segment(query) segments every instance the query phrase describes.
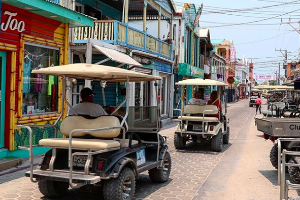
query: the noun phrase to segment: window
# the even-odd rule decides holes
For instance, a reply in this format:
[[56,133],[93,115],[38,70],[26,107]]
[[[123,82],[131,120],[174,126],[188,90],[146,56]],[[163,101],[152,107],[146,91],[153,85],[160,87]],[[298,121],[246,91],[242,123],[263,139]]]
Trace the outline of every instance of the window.
[[36,74],[32,74],[31,71],[35,69],[51,67],[59,64],[59,50],[50,47],[42,46],[38,46],[30,44],[25,44],[24,52],[23,77],[23,96],[22,111],[23,115],[42,114],[48,112],[58,112],[58,78],[53,76],[44,75]]
[[84,13],[84,6],[82,4],[75,2],[75,11],[76,11],[80,13]]

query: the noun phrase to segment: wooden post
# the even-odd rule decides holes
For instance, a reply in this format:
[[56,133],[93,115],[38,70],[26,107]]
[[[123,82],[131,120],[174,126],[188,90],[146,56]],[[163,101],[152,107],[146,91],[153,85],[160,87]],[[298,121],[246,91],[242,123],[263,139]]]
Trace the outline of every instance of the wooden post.
[[124,23],[128,23],[129,8],[129,1],[131,0],[125,0],[125,16]]
[[143,30],[145,33],[147,29],[146,25],[147,17],[147,2],[148,1],[144,0],[143,15]]
[[158,15],[159,13],[158,18],[158,38],[161,39],[161,35],[160,37],[161,33],[160,35],[161,31],[161,7],[160,6],[159,11]]
[[173,16],[172,14],[170,21],[169,34],[169,39],[173,40],[173,23],[172,22]]

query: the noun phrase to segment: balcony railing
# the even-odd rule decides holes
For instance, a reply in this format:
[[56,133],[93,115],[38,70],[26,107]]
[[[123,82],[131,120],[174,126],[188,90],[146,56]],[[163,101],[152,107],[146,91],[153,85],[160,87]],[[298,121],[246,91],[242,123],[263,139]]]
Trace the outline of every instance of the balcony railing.
[[86,40],[90,38],[107,42],[114,44],[119,45],[142,51],[157,55],[171,60],[172,45],[150,35],[145,32],[138,30],[123,23],[117,21],[111,20],[102,20],[100,21],[95,21],[94,27],[84,27],[74,28],[74,42],[79,43]]

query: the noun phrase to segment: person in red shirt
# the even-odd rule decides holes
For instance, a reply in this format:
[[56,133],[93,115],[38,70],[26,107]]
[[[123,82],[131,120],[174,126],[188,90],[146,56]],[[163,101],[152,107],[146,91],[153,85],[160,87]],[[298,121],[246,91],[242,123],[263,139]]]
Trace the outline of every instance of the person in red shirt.
[[257,114],[258,109],[261,115],[261,107],[262,101],[260,97],[260,96],[255,100],[256,106],[256,114]]
[[[208,101],[208,105],[216,105],[220,113],[222,113],[222,109],[220,99],[219,101],[219,96],[217,91],[213,91],[210,95],[210,100]],[[216,115],[215,116],[215,117],[220,118],[220,115],[218,114]]]

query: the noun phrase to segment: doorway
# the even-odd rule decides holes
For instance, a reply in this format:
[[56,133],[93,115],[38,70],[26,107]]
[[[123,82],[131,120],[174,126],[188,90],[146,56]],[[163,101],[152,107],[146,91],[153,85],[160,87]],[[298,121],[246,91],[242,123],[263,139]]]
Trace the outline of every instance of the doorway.
[[4,139],[5,121],[5,89],[6,83],[5,85],[6,79],[6,52],[0,52],[0,148],[4,147]]

